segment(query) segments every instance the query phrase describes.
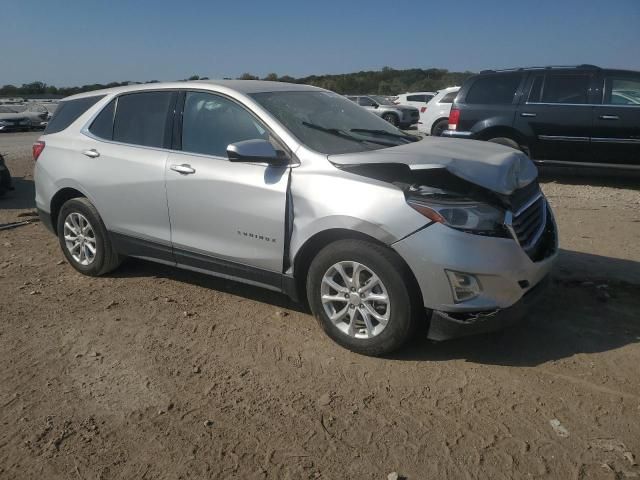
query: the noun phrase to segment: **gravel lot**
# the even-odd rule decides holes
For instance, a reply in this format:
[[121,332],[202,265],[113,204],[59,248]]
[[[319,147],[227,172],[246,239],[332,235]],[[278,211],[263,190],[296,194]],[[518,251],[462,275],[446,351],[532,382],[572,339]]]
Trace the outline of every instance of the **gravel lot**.
[[[377,359],[358,356],[338,347],[325,337],[304,308],[268,291],[131,259],[110,276],[94,279],[81,276],[65,263],[56,240],[38,223],[0,232],[0,479],[225,478],[254,479],[385,479],[392,471],[411,480],[430,478],[640,478],[640,208],[639,179],[620,181],[595,177],[577,179],[558,175],[544,177],[543,188],[553,206],[560,229],[561,252],[550,291],[526,323],[500,333],[440,343],[420,339],[393,358]],[[31,145],[37,134],[0,134],[0,147],[16,180],[16,191],[0,202],[0,224],[28,218],[34,212]]]

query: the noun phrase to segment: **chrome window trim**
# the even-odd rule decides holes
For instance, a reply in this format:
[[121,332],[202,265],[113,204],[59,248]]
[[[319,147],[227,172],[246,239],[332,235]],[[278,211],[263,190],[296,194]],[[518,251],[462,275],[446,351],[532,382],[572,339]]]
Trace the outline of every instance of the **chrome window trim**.
[[[115,99],[116,103],[114,111],[114,120],[117,110],[118,100],[120,96],[138,93],[170,91],[168,92],[202,92],[220,96],[234,102],[251,114],[255,118],[288,150],[289,164],[285,167],[294,167],[300,165],[300,161],[287,144],[275,133],[271,127],[254,112],[245,105],[237,100],[221,92],[211,90],[185,87],[185,88],[163,88],[144,90],[137,90],[119,93],[111,97],[107,96],[107,100],[88,120],[81,129],[80,133],[96,141],[121,146],[139,148],[170,153],[178,153],[225,161],[230,162],[229,158],[174,149],[161,147],[154,147],[136,144],[125,143],[107,139],[94,135],[89,129],[95,119],[109,103]],[[241,162],[247,164],[268,166],[271,164],[264,162]]]
[[640,108],[640,104],[638,105],[612,104],[590,103],[584,104],[562,103],[556,103],[534,102],[528,102],[528,101],[523,104],[526,105],[533,105],[556,106],[564,106],[597,107],[602,107],[615,108],[622,107],[629,108],[627,107],[636,108]]

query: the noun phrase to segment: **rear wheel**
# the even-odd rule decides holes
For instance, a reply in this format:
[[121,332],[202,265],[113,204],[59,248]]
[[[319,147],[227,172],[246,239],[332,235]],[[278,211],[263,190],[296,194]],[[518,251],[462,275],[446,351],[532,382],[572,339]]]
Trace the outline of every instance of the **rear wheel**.
[[11,175],[7,167],[6,169],[0,172],[0,196],[4,195],[8,191],[13,189],[12,184],[12,180]]
[[90,276],[98,276],[110,272],[119,266],[121,262],[120,256],[116,253],[110,240],[106,229],[95,207],[85,198],[74,198],[63,204],[58,216],[57,231],[62,251],[69,262],[77,271]]
[[519,143],[512,139],[507,137],[496,137],[487,140],[487,141],[507,146],[517,150],[520,150],[528,156],[530,156],[530,151],[528,146],[519,144]]
[[388,248],[366,241],[349,239],[334,242],[319,252],[312,262],[308,273],[307,294],[309,305],[324,331],[338,344],[357,353],[376,356],[392,352],[402,346],[410,337],[416,324],[415,315],[418,310],[415,291],[410,282],[410,274],[407,267],[397,254]]
[[382,118],[391,124],[397,127],[399,126],[399,120],[398,116],[392,113],[386,113],[382,115]]
[[431,134],[433,136],[441,136],[444,131],[448,129],[448,118],[446,119],[441,119],[434,123],[432,127]]

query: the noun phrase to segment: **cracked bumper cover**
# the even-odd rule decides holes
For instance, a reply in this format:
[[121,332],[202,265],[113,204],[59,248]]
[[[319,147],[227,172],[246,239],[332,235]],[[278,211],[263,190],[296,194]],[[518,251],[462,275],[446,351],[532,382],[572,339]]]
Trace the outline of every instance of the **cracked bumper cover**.
[[551,279],[547,276],[523,296],[520,300],[510,307],[487,312],[457,313],[438,311],[432,311],[427,337],[433,340],[444,340],[477,334],[500,330],[516,323],[524,319],[531,308],[549,285]]

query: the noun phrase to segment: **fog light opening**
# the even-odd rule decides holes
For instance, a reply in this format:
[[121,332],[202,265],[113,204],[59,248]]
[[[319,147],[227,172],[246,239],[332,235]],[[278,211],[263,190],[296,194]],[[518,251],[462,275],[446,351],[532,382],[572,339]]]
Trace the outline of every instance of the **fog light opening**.
[[450,284],[455,302],[458,303],[468,301],[475,298],[480,294],[481,290],[480,284],[477,278],[473,275],[468,273],[445,270]]

